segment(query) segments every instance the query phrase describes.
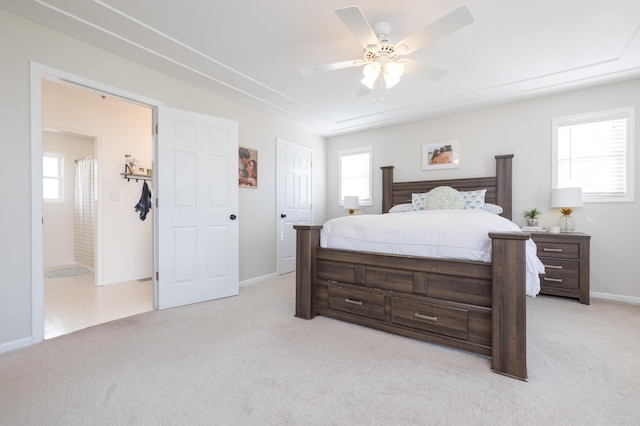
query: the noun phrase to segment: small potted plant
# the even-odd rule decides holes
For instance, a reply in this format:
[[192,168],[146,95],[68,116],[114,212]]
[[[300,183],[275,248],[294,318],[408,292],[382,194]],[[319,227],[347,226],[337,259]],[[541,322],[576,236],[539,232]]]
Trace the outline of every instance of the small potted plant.
[[539,224],[539,219],[536,217],[541,214],[541,212],[535,208],[530,209],[532,210],[524,211],[524,216],[527,220],[527,224],[530,226],[538,226]]

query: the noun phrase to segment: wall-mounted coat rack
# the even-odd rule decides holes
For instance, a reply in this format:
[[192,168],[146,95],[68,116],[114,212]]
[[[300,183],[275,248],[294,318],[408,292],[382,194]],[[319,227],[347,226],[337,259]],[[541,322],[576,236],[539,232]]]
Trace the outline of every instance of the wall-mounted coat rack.
[[141,181],[151,181],[153,177],[146,175],[130,174],[124,173],[120,173],[123,177],[123,179],[127,179],[127,181],[135,180],[136,182]]

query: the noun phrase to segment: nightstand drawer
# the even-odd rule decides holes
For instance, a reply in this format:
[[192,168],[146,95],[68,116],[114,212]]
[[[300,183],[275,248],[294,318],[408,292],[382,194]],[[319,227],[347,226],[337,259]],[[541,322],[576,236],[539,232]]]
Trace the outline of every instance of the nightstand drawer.
[[348,288],[336,287],[329,287],[328,292],[328,305],[330,309],[337,310],[380,320],[385,320],[385,295],[373,292],[362,291]]
[[571,261],[567,261],[551,258],[544,258],[540,258],[545,267],[545,275],[541,275],[541,285],[578,290],[580,287],[580,266],[579,262]]
[[578,260],[580,253],[580,244],[551,242],[543,241],[544,242],[535,241],[537,248],[537,253],[538,257],[552,257],[558,259],[573,259]]
[[396,297],[391,297],[391,318],[393,323],[431,332],[466,340],[468,337],[468,311],[464,309],[453,308]]

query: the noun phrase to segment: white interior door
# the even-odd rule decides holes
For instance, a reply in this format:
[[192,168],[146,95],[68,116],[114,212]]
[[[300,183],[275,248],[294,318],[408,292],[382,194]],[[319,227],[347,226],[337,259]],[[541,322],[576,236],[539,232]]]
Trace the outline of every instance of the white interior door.
[[312,172],[312,150],[278,139],[278,211],[277,216],[279,233],[278,244],[278,273],[282,274],[294,271],[296,266],[296,239],[294,225],[310,225],[312,221],[312,188],[311,184]]
[[159,129],[157,147],[157,162],[154,166],[157,176],[156,183],[157,253],[156,260],[158,309],[162,309],[230,296],[238,294],[239,271],[237,158],[238,152],[238,127],[236,122],[194,113],[159,106],[158,111]]

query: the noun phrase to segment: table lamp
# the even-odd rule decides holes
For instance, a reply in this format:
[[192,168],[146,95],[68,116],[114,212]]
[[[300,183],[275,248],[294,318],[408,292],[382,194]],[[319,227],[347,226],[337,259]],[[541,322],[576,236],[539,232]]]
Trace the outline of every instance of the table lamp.
[[352,215],[359,207],[359,197],[357,196],[345,196],[344,199],[343,207],[348,210],[349,214]]
[[575,221],[571,215],[574,207],[583,207],[582,188],[578,187],[569,187],[565,188],[552,188],[551,207],[557,208],[561,208],[562,216],[559,224],[561,232],[572,232],[575,228]]

